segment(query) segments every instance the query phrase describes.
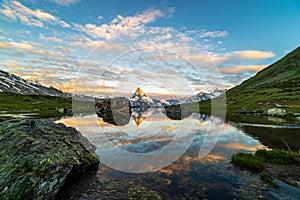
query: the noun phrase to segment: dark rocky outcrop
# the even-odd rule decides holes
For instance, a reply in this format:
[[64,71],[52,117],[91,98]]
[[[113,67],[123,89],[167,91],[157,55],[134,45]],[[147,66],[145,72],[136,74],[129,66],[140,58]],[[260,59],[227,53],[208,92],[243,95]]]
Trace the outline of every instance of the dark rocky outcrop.
[[128,99],[124,97],[118,97],[111,99],[107,99],[101,102],[96,103],[96,113],[99,117],[103,118],[103,121],[116,125],[121,126],[123,126],[129,123],[131,115],[131,108],[130,103]]
[[68,127],[62,124],[56,124],[52,121],[32,119],[14,120],[5,121],[0,123],[0,191],[1,199],[54,199],[58,191],[62,187],[66,180],[79,173],[83,173],[92,168],[97,168],[99,162],[93,153],[95,149],[76,129]]
[[236,109],[236,114],[240,115],[241,114],[252,114],[252,112],[251,111],[241,107]]
[[187,104],[175,105],[163,107],[166,109],[163,112],[167,117],[173,120],[181,120],[190,116],[191,116],[192,113],[199,113],[199,110],[198,103],[195,103],[191,104]]

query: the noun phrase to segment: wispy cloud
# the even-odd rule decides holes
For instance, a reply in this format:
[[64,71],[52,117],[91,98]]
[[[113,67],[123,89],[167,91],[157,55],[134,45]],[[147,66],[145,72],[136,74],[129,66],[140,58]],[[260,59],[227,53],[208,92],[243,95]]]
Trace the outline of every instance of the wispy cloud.
[[59,46],[57,46],[54,48],[60,51],[71,52],[75,52],[75,50],[71,48]]
[[[175,83],[170,83],[170,87],[182,94],[186,92],[187,86],[194,90],[202,90],[206,87],[204,80],[208,84],[212,83],[212,87],[223,87],[215,84],[221,84],[219,79],[214,72],[215,64],[220,65],[220,71],[224,74],[226,85],[230,86],[248,77],[256,71],[263,69],[267,65],[251,65],[252,60],[264,59],[273,57],[274,53],[269,51],[251,50],[245,50],[228,52],[224,51],[214,51],[223,45],[222,42],[229,32],[225,30],[188,30],[184,28],[177,31],[172,27],[149,27],[152,23],[161,18],[169,18],[175,13],[175,8],[168,8],[164,10],[154,9],[148,9],[130,16],[117,15],[110,22],[99,25],[99,21],[103,19],[102,15],[94,20],[100,20],[95,24],[90,23],[82,24],[75,23],[70,21],[66,22],[48,12],[37,9],[29,8],[17,1],[4,0],[0,9],[0,15],[27,25],[47,28],[47,32],[36,32],[33,28],[32,37],[35,33],[34,41],[39,38],[42,45],[36,45],[32,42],[9,40],[0,43],[1,54],[10,58],[12,57],[18,61],[6,62],[4,66],[15,71],[24,76],[26,73],[39,78],[46,84],[61,88],[65,90],[72,91],[74,83],[81,78],[82,92],[93,94],[98,80],[104,81],[102,85],[97,88],[98,92],[116,92],[133,91],[139,83],[151,82],[162,83],[160,87],[164,86],[177,75]],[[77,0],[50,0],[60,5],[67,6],[77,2]],[[56,30],[57,26],[45,26],[47,24],[58,25],[68,28],[60,32]],[[114,68],[106,70],[107,65],[113,60]],[[112,83],[120,81],[120,85],[116,89]],[[100,53],[92,58],[86,56],[90,56],[92,52]],[[9,37],[9,30],[4,32],[0,32]],[[85,69],[80,73],[76,74],[78,69]],[[195,66],[199,68],[200,72],[195,70]],[[118,58],[124,54],[123,60]],[[106,72],[100,77],[102,71]]]
[[111,22],[107,24],[103,24],[100,26],[93,24],[88,24],[82,25],[78,24],[74,24],[75,28],[95,38],[110,39],[114,39],[118,37],[123,35],[127,36],[134,37],[145,32],[144,25],[153,22],[160,17],[164,17],[166,18],[171,16],[175,12],[175,8],[172,7],[167,9],[166,11],[162,11],[157,9],[149,9],[141,13],[131,16],[124,17],[120,15],[114,18]]
[[97,19],[98,20],[100,21],[104,19],[104,17],[102,16],[98,16]]
[[201,30],[198,37],[201,38],[218,38],[222,37],[220,38],[227,36],[229,33],[226,31],[218,31],[220,30],[214,31],[208,31],[204,29],[205,30]]
[[49,13],[43,11],[39,9],[34,10],[27,7],[21,3],[17,1],[9,1],[5,0],[2,6],[2,9],[0,9],[0,13],[4,16],[5,16],[13,20],[15,20],[19,19],[21,23],[32,26],[43,27],[44,27],[44,22],[46,22],[52,24],[57,24],[63,27],[70,27],[70,25],[64,21],[57,17]]
[[34,48],[34,47],[30,45],[25,43],[11,42],[0,42],[0,49],[12,49],[21,50],[19,49],[24,50],[33,50]]
[[271,58],[275,56],[275,54],[273,52],[269,51],[250,50],[245,50],[241,51],[235,51],[231,53],[231,57],[232,56],[236,58],[243,59],[262,59]]
[[244,65],[240,66],[226,67],[220,69],[221,72],[228,73],[238,73],[246,71],[254,71],[256,72],[261,70],[267,67],[269,65]]
[[69,6],[76,3],[80,2],[82,0],[48,0],[51,2],[55,3],[59,5],[65,6]]
[[59,43],[62,43],[62,39],[55,37],[47,37],[44,35],[40,33],[39,38],[42,40],[47,41],[51,41]]

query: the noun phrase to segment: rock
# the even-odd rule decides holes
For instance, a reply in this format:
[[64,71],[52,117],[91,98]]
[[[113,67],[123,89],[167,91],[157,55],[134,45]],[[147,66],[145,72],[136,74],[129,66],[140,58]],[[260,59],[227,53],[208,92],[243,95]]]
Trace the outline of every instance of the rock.
[[124,126],[130,122],[131,113],[131,109],[130,102],[127,98],[123,97],[119,97],[111,99],[107,99],[102,102],[98,102],[96,105],[96,113],[99,117],[103,118],[103,121],[116,125],[120,126]]
[[291,106],[284,105],[276,104],[277,103],[273,104],[278,108],[291,108]]
[[238,114],[251,114],[252,112],[244,108],[241,107],[237,109],[236,112]]
[[300,121],[300,117],[296,117],[296,120]]
[[294,113],[295,118],[296,117],[300,117],[300,113]]
[[286,110],[279,108],[271,108],[267,110],[266,114],[269,116],[279,117],[283,117],[286,113]]
[[65,114],[65,109],[64,108],[60,108],[59,107],[58,112],[63,114],[64,112]]
[[79,173],[83,173],[92,168],[96,168],[99,162],[92,153],[95,149],[76,129],[68,127],[62,124],[56,124],[53,122],[45,120],[29,119],[22,119],[5,121],[0,123],[0,185],[0,193],[1,199],[54,199],[57,193],[67,179],[71,178]]
[[199,112],[199,107],[198,103],[192,103],[194,104],[189,104],[189,106],[185,106],[184,104],[180,105],[177,105],[165,107],[165,110],[163,112],[167,117],[173,120],[181,120],[188,117],[192,115],[192,113],[196,113]]

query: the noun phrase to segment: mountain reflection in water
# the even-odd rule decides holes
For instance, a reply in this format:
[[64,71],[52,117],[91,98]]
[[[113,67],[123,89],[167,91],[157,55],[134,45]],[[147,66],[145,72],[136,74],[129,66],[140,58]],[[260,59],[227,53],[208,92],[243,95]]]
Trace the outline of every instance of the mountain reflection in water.
[[[244,127],[241,129],[230,123],[225,123],[222,119],[207,115],[196,113],[184,114],[184,116],[174,115],[170,116],[168,112],[162,109],[151,109],[143,110],[132,109],[129,122],[121,126],[117,126],[95,115],[81,116],[66,118],[57,121],[76,128],[96,146],[102,164],[99,169],[98,178],[109,186],[114,183],[119,186],[115,189],[127,195],[127,189],[133,184],[141,184],[145,187],[158,192],[165,199],[178,199],[182,198],[193,199],[201,199],[205,198],[212,199],[230,199],[234,198],[243,199],[258,199],[261,195],[268,199],[280,199],[284,198],[297,199],[300,194],[299,190],[293,188],[282,183],[280,189],[274,189],[262,182],[257,174],[251,174],[233,167],[230,161],[232,154],[243,151],[252,152],[259,148],[267,147],[261,143],[260,138],[251,136],[251,133],[245,133],[245,130],[252,130]],[[138,165],[137,160],[133,159],[124,160],[124,155],[119,155],[104,149],[109,141],[116,148],[127,152],[145,154],[158,151],[175,140],[179,140],[175,147],[165,153],[160,155],[160,159],[166,161],[178,153],[176,149],[188,144],[188,147],[184,153],[165,166],[152,172],[137,174],[124,172],[105,166],[105,162],[117,163],[118,167],[130,171],[133,167],[137,170],[153,169],[153,165],[160,164],[155,161],[151,161],[143,165]],[[114,198],[114,194],[109,194],[109,198]]]

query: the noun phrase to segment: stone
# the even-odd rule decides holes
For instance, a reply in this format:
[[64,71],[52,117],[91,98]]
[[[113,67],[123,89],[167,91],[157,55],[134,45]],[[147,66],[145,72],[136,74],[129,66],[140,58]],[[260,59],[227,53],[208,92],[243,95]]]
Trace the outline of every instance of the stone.
[[58,112],[62,114],[65,113],[65,109],[64,108],[60,108],[59,107]]
[[80,134],[76,129],[68,127],[62,124],[56,124],[50,120],[27,119],[18,119],[5,121],[0,123],[0,144],[0,193],[1,199],[54,199],[57,193],[67,180],[73,179],[71,178],[90,169],[94,169],[98,167],[99,162],[94,153],[95,147],[89,143],[87,139]]
[[252,112],[244,108],[241,107],[237,109],[236,112],[238,114],[251,114]]
[[105,99],[104,101],[96,103],[95,110],[96,108],[96,114],[103,119],[103,121],[119,126],[124,126],[130,122],[131,112],[131,108],[130,103],[128,99],[123,97],[115,97],[117,98],[109,99]]
[[271,108],[267,110],[267,115],[270,116],[278,117],[282,117],[286,114],[286,110],[279,108]]
[[294,113],[295,118],[296,117],[300,117],[300,113]]

